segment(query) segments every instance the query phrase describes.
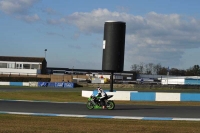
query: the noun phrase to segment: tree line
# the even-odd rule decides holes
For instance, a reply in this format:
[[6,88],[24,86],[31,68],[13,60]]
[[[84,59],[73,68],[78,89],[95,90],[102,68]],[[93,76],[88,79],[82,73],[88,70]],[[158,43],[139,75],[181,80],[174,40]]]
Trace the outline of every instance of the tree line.
[[139,64],[133,64],[131,67],[131,71],[136,71],[137,73],[144,74],[149,74],[149,75],[153,74],[160,75],[167,75],[167,72],[169,72],[169,75],[178,76],[199,76],[200,74],[200,67],[199,65],[195,65],[185,70],[174,68],[164,67],[159,63],[157,64],[152,63],[144,64],[146,63],[141,63]]

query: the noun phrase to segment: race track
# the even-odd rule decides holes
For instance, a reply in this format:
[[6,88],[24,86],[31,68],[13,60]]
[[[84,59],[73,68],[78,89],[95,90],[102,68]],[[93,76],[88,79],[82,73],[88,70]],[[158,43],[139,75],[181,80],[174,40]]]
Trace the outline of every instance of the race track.
[[88,110],[85,103],[63,103],[43,102],[23,101],[9,101],[1,100],[0,103],[0,112],[16,112],[37,113],[59,114],[82,115],[93,115],[114,116],[118,116],[139,117],[157,117],[168,118],[166,117],[173,118],[196,118],[200,119],[200,107],[196,106],[154,106],[134,105],[116,105],[116,108],[113,110]]

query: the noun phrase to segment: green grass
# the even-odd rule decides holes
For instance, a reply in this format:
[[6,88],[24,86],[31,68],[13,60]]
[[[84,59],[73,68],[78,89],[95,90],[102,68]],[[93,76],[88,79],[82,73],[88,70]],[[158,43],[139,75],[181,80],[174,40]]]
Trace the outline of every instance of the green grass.
[[59,117],[44,117],[46,116],[41,117],[37,116],[15,115],[0,115],[0,133],[103,133],[101,132],[108,133],[199,133],[200,131],[200,122],[186,121],[148,121],[136,120],[106,119],[93,119],[81,118]]
[[67,102],[81,102],[86,101],[86,98],[85,98],[81,96],[81,92],[25,92],[21,91],[23,92],[1,92],[0,95],[0,99],[4,99],[19,100],[29,100],[50,101]]

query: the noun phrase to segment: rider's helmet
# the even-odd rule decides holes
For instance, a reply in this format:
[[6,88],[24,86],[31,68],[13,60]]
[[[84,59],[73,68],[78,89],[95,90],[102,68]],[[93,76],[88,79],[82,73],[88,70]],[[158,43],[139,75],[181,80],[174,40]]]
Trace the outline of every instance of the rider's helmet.
[[98,91],[102,91],[101,87],[98,86],[97,89]]

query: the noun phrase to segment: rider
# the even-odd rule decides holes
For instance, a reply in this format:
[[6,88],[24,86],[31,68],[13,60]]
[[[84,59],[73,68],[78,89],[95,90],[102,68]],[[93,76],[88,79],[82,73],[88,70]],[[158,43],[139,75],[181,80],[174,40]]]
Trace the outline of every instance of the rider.
[[101,87],[97,87],[98,93],[99,94],[95,95],[100,97],[100,101],[103,106],[103,109],[107,108],[105,106],[105,100],[107,97],[106,91],[105,93],[104,91]]

